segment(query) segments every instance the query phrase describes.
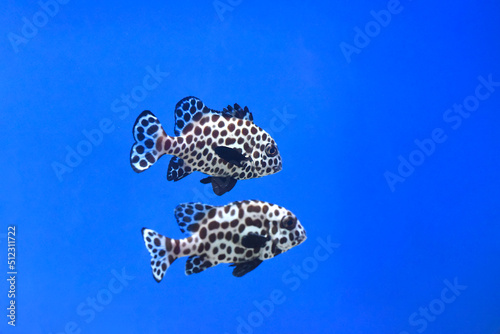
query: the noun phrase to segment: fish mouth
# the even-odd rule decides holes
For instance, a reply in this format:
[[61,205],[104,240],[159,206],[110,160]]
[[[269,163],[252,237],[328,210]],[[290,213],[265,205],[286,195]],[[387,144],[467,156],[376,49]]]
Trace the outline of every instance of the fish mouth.
[[299,237],[299,243],[300,243],[304,242],[307,238],[307,236],[305,232]]
[[280,171],[282,170],[282,166],[281,162],[278,166],[274,166],[273,169],[275,173]]

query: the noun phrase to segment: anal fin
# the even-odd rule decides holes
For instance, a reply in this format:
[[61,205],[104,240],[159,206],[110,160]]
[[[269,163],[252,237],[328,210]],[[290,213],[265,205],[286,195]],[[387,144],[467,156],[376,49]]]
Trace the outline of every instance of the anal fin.
[[199,273],[213,266],[213,264],[209,261],[205,259],[201,256],[196,255],[194,256],[190,256],[186,262],[186,269],[185,271],[186,275],[190,275],[194,273]]
[[168,168],[167,175],[167,180],[170,181],[177,181],[185,177],[191,173],[192,172],[191,167],[186,164],[183,159],[182,159],[178,157],[174,156],[170,161]]

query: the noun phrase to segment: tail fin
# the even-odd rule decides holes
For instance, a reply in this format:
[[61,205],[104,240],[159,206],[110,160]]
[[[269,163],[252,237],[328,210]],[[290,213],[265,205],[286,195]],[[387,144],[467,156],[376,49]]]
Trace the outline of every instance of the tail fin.
[[137,118],[133,127],[133,136],[136,141],[131,149],[130,156],[130,162],[133,170],[138,173],[142,172],[150,167],[164,154],[165,154],[163,145],[165,140],[169,139],[156,116],[148,110],[144,110]]
[[152,258],[151,261],[151,265],[154,278],[157,282],[161,281],[170,265],[178,258],[172,251],[174,247],[175,240],[166,237],[161,235],[154,231],[149,229],[143,228],[142,233],[145,244]]

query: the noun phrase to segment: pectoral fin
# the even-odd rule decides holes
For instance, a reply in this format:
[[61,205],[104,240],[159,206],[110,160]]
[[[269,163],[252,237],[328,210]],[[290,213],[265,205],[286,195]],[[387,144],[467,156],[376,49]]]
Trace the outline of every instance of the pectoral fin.
[[231,148],[224,146],[219,146],[214,148],[215,153],[222,159],[229,163],[230,163],[239,167],[242,167],[242,162],[248,160],[250,160],[237,150],[233,148]]
[[243,237],[241,242],[244,247],[249,248],[257,249],[263,247],[269,239],[268,238],[256,233],[250,233]]

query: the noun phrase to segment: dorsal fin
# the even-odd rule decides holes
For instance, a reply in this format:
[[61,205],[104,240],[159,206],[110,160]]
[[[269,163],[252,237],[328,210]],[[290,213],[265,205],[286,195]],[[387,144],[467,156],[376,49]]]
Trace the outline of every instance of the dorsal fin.
[[242,245],[247,248],[252,248],[257,249],[257,250],[266,245],[266,243],[270,240],[270,236],[266,237],[257,233],[251,232],[242,238]]
[[229,104],[228,107],[223,109],[222,114],[241,119],[246,120],[252,121],[253,123],[253,116],[251,112],[249,111],[248,107],[241,108],[236,102],[233,109]]
[[177,136],[181,135],[183,129],[191,123],[200,120],[204,114],[215,114],[223,116],[239,118],[245,120],[253,121],[253,117],[247,107],[241,108],[238,104],[234,104],[234,107],[229,106],[221,111],[214,110],[209,108],[198,98],[193,96],[182,98],[176,105],[174,113],[175,117],[174,134]]
[[199,228],[199,222],[207,215],[205,214],[214,207],[209,205],[198,203],[184,203],[180,204],[175,208],[174,213],[181,232],[190,235],[197,232]]
[[174,132],[176,136],[179,136],[184,128],[189,124],[194,121],[198,121],[205,114],[213,112],[217,113],[206,107],[202,101],[196,97],[190,96],[182,99],[176,104],[175,111],[175,119]]

